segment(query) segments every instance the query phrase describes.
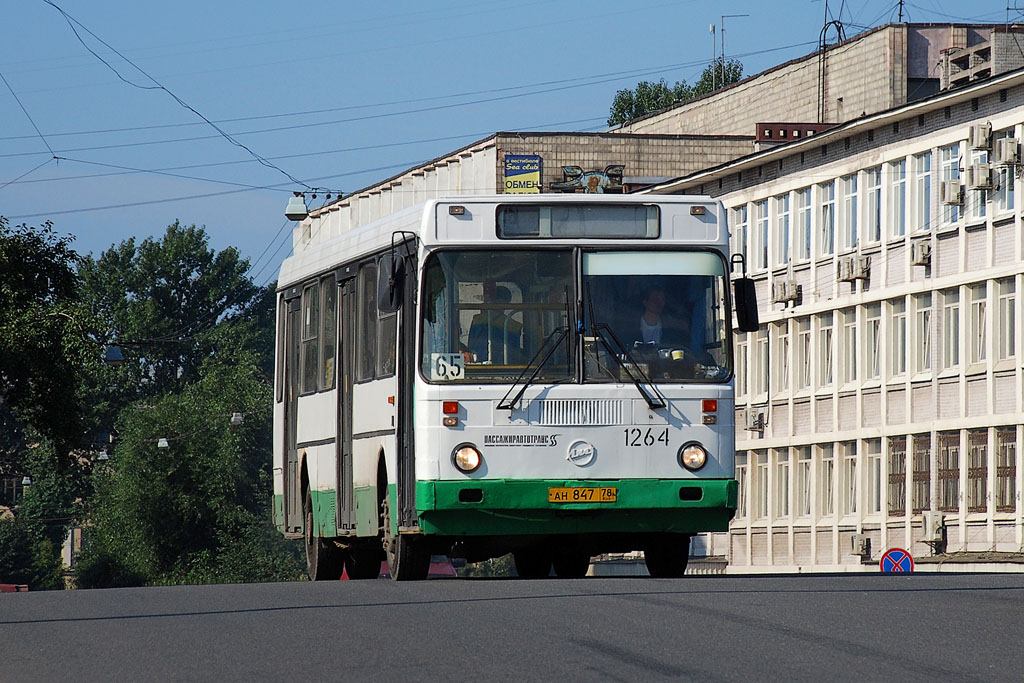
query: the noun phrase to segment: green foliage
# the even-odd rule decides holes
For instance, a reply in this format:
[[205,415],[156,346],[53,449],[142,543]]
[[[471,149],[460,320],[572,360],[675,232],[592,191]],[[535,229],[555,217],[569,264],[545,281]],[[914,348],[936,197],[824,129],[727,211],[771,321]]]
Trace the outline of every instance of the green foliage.
[[27,584],[31,590],[50,590],[63,588],[63,575],[59,552],[48,539],[37,539],[29,528],[14,518],[0,519],[0,583]]
[[513,577],[517,576],[513,558],[510,553],[500,557],[476,563],[468,563],[457,571],[461,577],[481,577],[498,578]]
[[60,460],[67,462],[69,452],[81,440],[83,409],[79,387],[88,367],[95,362],[99,348],[94,339],[95,321],[82,305],[74,267],[78,257],[70,246],[71,238],[58,236],[49,222],[37,227],[22,225],[11,228],[6,218],[0,217],[0,436],[0,472],[15,472],[21,467],[18,458],[29,442],[42,438],[52,443]]
[[[81,586],[116,584],[117,577],[105,576],[100,569],[107,567],[130,579],[150,584],[295,579],[302,571],[294,556],[282,551],[268,519],[272,484],[269,465],[271,422],[271,389],[257,367],[258,355],[237,349],[213,356],[200,368],[200,379],[182,391],[124,411],[118,424],[120,438],[115,457],[97,471],[88,541],[91,551],[82,557]],[[228,417],[236,411],[246,415],[243,425],[230,425]],[[170,448],[157,448],[160,437],[169,439]]]
[[689,86],[684,79],[670,87],[664,79],[654,82],[642,81],[638,83],[635,89],[624,89],[617,92],[612,104],[608,121],[608,126],[617,126],[632,120],[667,108],[677,103],[688,101],[703,96],[732,83],[738,82],[742,77],[743,66],[738,60],[728,59],[725,63],[719,58],[706,67],[695,85]]

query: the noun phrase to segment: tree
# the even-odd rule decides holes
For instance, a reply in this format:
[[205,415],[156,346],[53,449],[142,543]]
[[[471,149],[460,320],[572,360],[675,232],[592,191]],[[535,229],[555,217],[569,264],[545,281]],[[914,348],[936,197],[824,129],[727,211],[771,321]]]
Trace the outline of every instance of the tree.
[[[634,89],[624,89],[617,92],[612,104],[608,121],[608,126],[617,126],[650,113],[666,109],[675,104],[700,97],[729,84],[737,82],[742,78],[742,64],[737,60],[730,59],[723,63],[720,57],[706,67],[695,85],[691,87],[683,80],[670,87],[663,78],[657,82],[640,81]],[[714,87],[711,86],[714,77]]]
[[18,454],[23,454],[29,442],[41,439],[51,441],[59,462],[67,465],[71,449],[81,442],[83,426],[83,397],[80,390],[82,379],[98,359],[99,347],[95,339],[95,321],[82,304],[74,267],[79,256],[70,248],[71,238],[58,236],[48,221],[38,228],[25,225],[10,228],[7,220],[0,216],[0,431],[3,435],[0,447],[0,473],[18,469]]

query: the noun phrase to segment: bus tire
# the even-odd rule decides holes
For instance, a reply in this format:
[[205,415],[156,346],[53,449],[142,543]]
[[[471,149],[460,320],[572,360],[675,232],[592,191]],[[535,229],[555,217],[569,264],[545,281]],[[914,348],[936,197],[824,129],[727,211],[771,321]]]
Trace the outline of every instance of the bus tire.
[[382,503],[383,512],[382,517],[383,528],[382,537],[383,546],[389,567],[391,578],[396,581],[416,581],[426,579],[430,568],[430,554],[423,549],[420,539],[409,535],[395,534],[392,530],[389,495],[385,492]]
[[526,579],[543,579],[549,577],[552,566],[552,557],[544,548],[529,548],[513,552],[513,558],[517,576]]
[[691,537],[687,535],[682,537],[668,536],[644,549],[645,563],[650,576],[656,578],[679,578],[683,576],[687,567]]
[[584,551],[570,551],[556,553],[553,559],[553,566],[555,574],[558,578],[581,578],[585,577],[590,566],[591,560],[591,556]]
[[345,560],[345,566],[349,579],[356,580],[375,579],[381,574],[381,564],[384,558],[380,548],[363,546],[350,549]]
[[304,535],[307,570],[310,581],[339,580],[344,570],[344,552],[333,542],[314,535],[315,524],[310,492],[308,487],[305,492],[303,505],[305,522]]

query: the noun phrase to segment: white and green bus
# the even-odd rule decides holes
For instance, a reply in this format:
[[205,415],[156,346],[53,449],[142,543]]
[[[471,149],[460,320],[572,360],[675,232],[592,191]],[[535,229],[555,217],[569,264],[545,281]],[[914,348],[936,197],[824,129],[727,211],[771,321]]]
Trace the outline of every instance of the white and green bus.
[[[651,576],[681,576],[694,533],[726,530],[738,504],[734,465],[733,328],[757,329],[752,281],[741,277],[732,296],[725,211],[710,198],[631,195],[505,195],[432,200],[302,249],[284,262],[279,276],[274,443],[275,522],[284,535],[304,538],[311,579],[375,578],[385,558],[395,580],[425,578],[432,554],[475,562],[512,553],[520,577],[582,577],[596,554],[642,550]],[[316,235],[321,217],[311,217],[303,228]]]

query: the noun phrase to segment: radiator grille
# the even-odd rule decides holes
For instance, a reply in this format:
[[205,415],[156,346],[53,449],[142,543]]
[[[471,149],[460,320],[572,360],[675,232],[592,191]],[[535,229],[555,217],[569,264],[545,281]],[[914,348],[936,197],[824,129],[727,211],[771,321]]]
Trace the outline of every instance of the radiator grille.
[[536,412],[532,415],[538,424],[549,426],[587,426],[618,425],[624,423],[624,401],[615,399],[542,399],[530,405]]

